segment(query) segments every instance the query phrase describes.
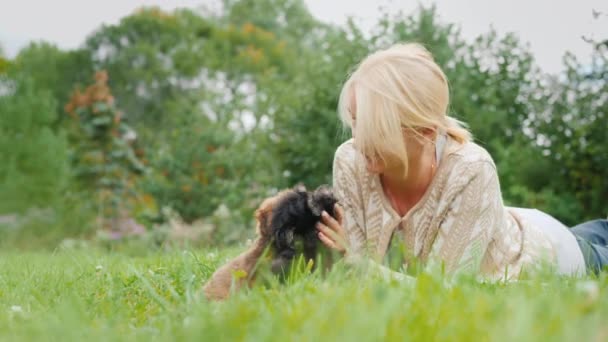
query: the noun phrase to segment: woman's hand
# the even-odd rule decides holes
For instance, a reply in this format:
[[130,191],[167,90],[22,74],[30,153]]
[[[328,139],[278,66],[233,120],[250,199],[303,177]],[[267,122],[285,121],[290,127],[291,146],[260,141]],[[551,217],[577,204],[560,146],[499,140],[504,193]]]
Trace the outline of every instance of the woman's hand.
[[343,254],[347,252],[349,248],[345,231],[342,225],[343,223],[343,211],[341,207],[336,204],[335,207],[336,218],[335,219],[324,211],[321,216],[321,221],[316,225],[318,232],[319,230],[318,236],[324,245],[331,249],[336,250]]

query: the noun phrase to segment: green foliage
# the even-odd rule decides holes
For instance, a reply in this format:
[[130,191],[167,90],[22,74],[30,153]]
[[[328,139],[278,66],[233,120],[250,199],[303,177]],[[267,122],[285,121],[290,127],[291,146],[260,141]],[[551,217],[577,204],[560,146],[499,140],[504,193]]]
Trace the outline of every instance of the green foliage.
[[273,32],[279,39],[286,40],[292,43],[298,43],[311,48],[314,45],[308,45],[317,42],[318,32],[313,32],[323,26],[317,19],[315,19],[308,10],[304,2],[299,0],[264,0],[260,1],[250,0],[223,0],[225,11],[223,19],[231,24],[238,26],[247,25],[252,25],[265,31]]
[[57,115],[55,99],[49,91],[36,89],[31,79],[19,73],[13,73],[0,78],[0,153],[3,157],[0,166],[0,213],[24,211],[31,207],[45,208],[53,204],[60,198],[69,180],[68,157],[67,143],[64,132],[52,130],[52,124]]
[[9,66],[9,61],[5,56],[4,52],[1,45],[0,46],[0,75],[6,72]]
[[2,74],[6,72],[9,67],[9,61],[2,56],[0,56],[0,74]]
[[81,250],[61,250],[54,253],[15,253],[3,251],[0,257],[0,307],[0,339],[14,341],[58,340],[67,341],[127,341],[302,340],[326,341],[345,340],[368,341],[470,341],[471,337],[481,341],[539,341],[604,340],[606,335],[605,318],[608,312],[607,278],[577,280],[557,277],[510,284],[481,284],[471,279],[462,279],[447,286],[440,275],[422,273],[414,284],[383,281],[372,277],[361,278],[337,268],[326,278],[304,272],[294,274],[284,286],[275,282],[239,293],[225,303],[211,303],[197,296],[203,283],[224,258],[234,254],[226,251],[218,253],[208,251],[156,253],[150,252],[134,257],[124,253],[103,254],[94,249]]
[[340,142],[344,140],[346,136],[336,115],[337,101],[337,94],[342,77],[335,73],[329,73],[333,65],[308,65],[303,72],[310,76],[314,75],[320,78],[328,77],[322,81],[318,81],[315,87],[310,87],[310,78],[300,75],[282,89],[281,93],[286,95],[279,100],[273,132],[274,149],[276,154],[281,157],[282,168],[287,178],[286,186],[301,182],[312,187],[324,183],[331,184],[331,169],[334,151]]
[[67,113],[72,117],[73,165],[75,176],[84,186],[93,191],[97,191],[100,201],[102,218],[114,218],[124,215],[120,212],[127,207],[127,199],[134,196],[131,192],[134,175],[144,172],[144,166],[135,154],[133,143],[136,137],[135,133],[122,119],[122,113],[115,108],[114,99],[106,84],[108,77],[106,72],[96,72],[95,79],[95,84],[88,87],[84,93],[76,90],[66,108]]
[[[262,13],[266,6],[274,8],[273,13],[278,12],[276,22],[264,21],[254,16],[252,20],[267,29],[271,29],[275,35],[283,40],[284,59],[289,60],[288,64],[279,64],[281,75],[265,74],[256,77],[259,98],[263,100],[254,111],[262,112],[271,123],[265,127],[260,127],[256,140],[260,142],[264,149],[261,153],[271,153],[276,156],[277,173],[284,176],[274,180],[273,185],[277,187],[291,186],[301,181],[311,187],[331,182],[331,166],[335,149],[345,136],[336,115],[338,92],[348,70],[369,51],[366,42],[360,41],[362,34],[357,27],[352,26],[346,31],[327,26],[317,21],[310,21],[310,14],[294,1],[285,1],[289,5],[276,7],[272,5],[280,1],[241,2],[231,10],[238,11],[251,7],[252,11]],[[284,28],[279,18],[292,18],[297,22],[302,19],[307,22],[299,32]],[[239,18],[236,14],[229,12],[228,18]],[[292,55],[293,51],[297,51],[297,56]],[[314,29],[309,27],[314,23]]]
[[234,136],[214,123],[202,119],[197,121],[186,122],[170,131],[168,138],[172,140],[152,157],[151,166],[156,172],[149,175],[143,182],[143,190],[152,195],[160,207],[168,206],[176,210],[186,222],[191,222],[199,218],[209,216],[222,204],[230,208],[239,208],[246,203],[237,195],[244,192],[238,188],[247,184],[241,180],[247,179],[248,167],[252,160],[234,148]]
[[[48,91],[52,94],[56,105],[55,112],[59,114],[63,113],[63,106],[68,100],[74,88],[84,85],[90,81],[90,76],[93,72],[92,63],[88,50],[81,50],[63,51],[54,45],[44,42],[33,42],[21,50],[14,60],[13,67],[31,78],[36,88]],[[61,122],[65,119],[65,115],[57,115],[54,120],[54,125]]]
[[86,46],[92,57],[95,68],[106,70],[112,77],[110,84],[129,120],[156,128],[162,127],[168,115],[167,102],[181,96],[187,96],[192,90],[191,82],[199,74],[201,65],[206,59],[204,53],[205,39],[210,33],[210,24],[203,18],[188,10],[182,10],[171,13],[164,12],[157,8],[144,8],[134,14],[122,19],[118,25],[104,25],[87,39]]
[[608,155],[605,147],[606,143],[608,122],[608,83],[603,75],[608,67],[608,55],[605,48],[600,47],[594,53],[592,66],[588,67],[581,64],[570,55],[565,56],[566,67],[565,80],[552,80],[539,96],[538,101],[533,102],[533,110],[529,120],[533,136],[543,153],[551,160],[554,167],[550,185],[558,196],[568,198],[582,207],[582,218],[587,219],[597,218],[598,215],[605,216],[607,210],[605,200],[608,196]]

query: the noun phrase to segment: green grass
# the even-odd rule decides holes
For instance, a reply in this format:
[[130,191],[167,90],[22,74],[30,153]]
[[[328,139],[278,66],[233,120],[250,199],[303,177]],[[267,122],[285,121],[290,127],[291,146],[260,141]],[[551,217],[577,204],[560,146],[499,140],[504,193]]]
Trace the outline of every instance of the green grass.
[[[444,286],[441,277],[428,274],[420,274],[415,285],[360,278],[337,271],[325,276],[297,274],[286,286],[273,283],[240,293],[223,303],[210,303],[196,296],[203,282],[231,251],[223,253],[184,250],[167,252],[150,252],[143,256],[135,256],[122,252],[110,253],[93,249],[50,252],[0,251],[0,341],[180,341],[184,340],[203,341],[227,340],[254,341],[274,340],[281,341],[376,341],[380,340],[433,341],[453,340],[474,341],[588,341],[608,339],[608,280],[603,276],[595,280],[547,279],[504,285],[484,285],[471,280],[462,280],[449,287]],[[596,284],[600,294],[592,290]]]

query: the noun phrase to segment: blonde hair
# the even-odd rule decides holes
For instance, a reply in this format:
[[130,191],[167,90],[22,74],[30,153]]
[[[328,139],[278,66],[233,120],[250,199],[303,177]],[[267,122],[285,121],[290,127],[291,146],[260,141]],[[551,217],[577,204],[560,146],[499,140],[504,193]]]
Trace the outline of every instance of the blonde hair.
[[[355,146],[361,153],[369,158],[379,158],[383,161],[389,155],[393,155],[402,161],[407,174],[408,165],[407,147],[403,137],[403,128],[410,128],[417,132],[422,128],[435,128],[446,133],[461,144],[470,141],[471,135],[461,122],[447,115],[449,100],[449,88],[447,78],[441,69],[435,62],[429,51],[419,44],[410,43],[408,44],[398,44],[386,49],[371,54],[362,61],[344,84],[339,98],[339,114],[344,124],[353,129],[355,139]],[[356,103],[356,113],[351,113],[349,103],[354,94]],[[356,124],[353,128],[352,116],[355,116]]]

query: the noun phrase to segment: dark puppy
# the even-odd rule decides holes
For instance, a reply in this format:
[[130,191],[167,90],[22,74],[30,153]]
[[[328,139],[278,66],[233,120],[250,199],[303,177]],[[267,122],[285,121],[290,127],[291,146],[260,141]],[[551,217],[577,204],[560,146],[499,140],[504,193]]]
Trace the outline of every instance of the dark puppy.
[[[264,200],[255,212],[257,237],[248,249],[217,269],[203,287],[204,296],[210,300],[223,300],[229,297],[231,293],[245,286],[251,286],[256,279],[259,264],[264,264],[263,256],[269,246],[271,250],[271,268],[278,272],[284,271],[296,253],[296,240],[303,240],[305,258],[315,259],[318,241],[315,224],[320,218],[320,214],[324,210],[335,218],[334,205],[337,201],[328,187],[321,187],[313,192],[307,192],[302,186],[282,191],[275,195]],[[235,275],[240,273],[242,275],[235,279]],[[331,257],[327,261],[331,266]]]
[[300,239],[305,260],[316,259],[319,241],[315,224],[320,221],[321,214],[324,210],[332,217],[336,218],[335,207],[337,200],[328,186],[322,186],[313,191],[306,191],[305,187],[300,185],[285,193],[275,205],[272,212],[270,223],[270,229],[272,236],[273,259],[271,268],[274,273],[284,273],[296,254],[296,244]]

